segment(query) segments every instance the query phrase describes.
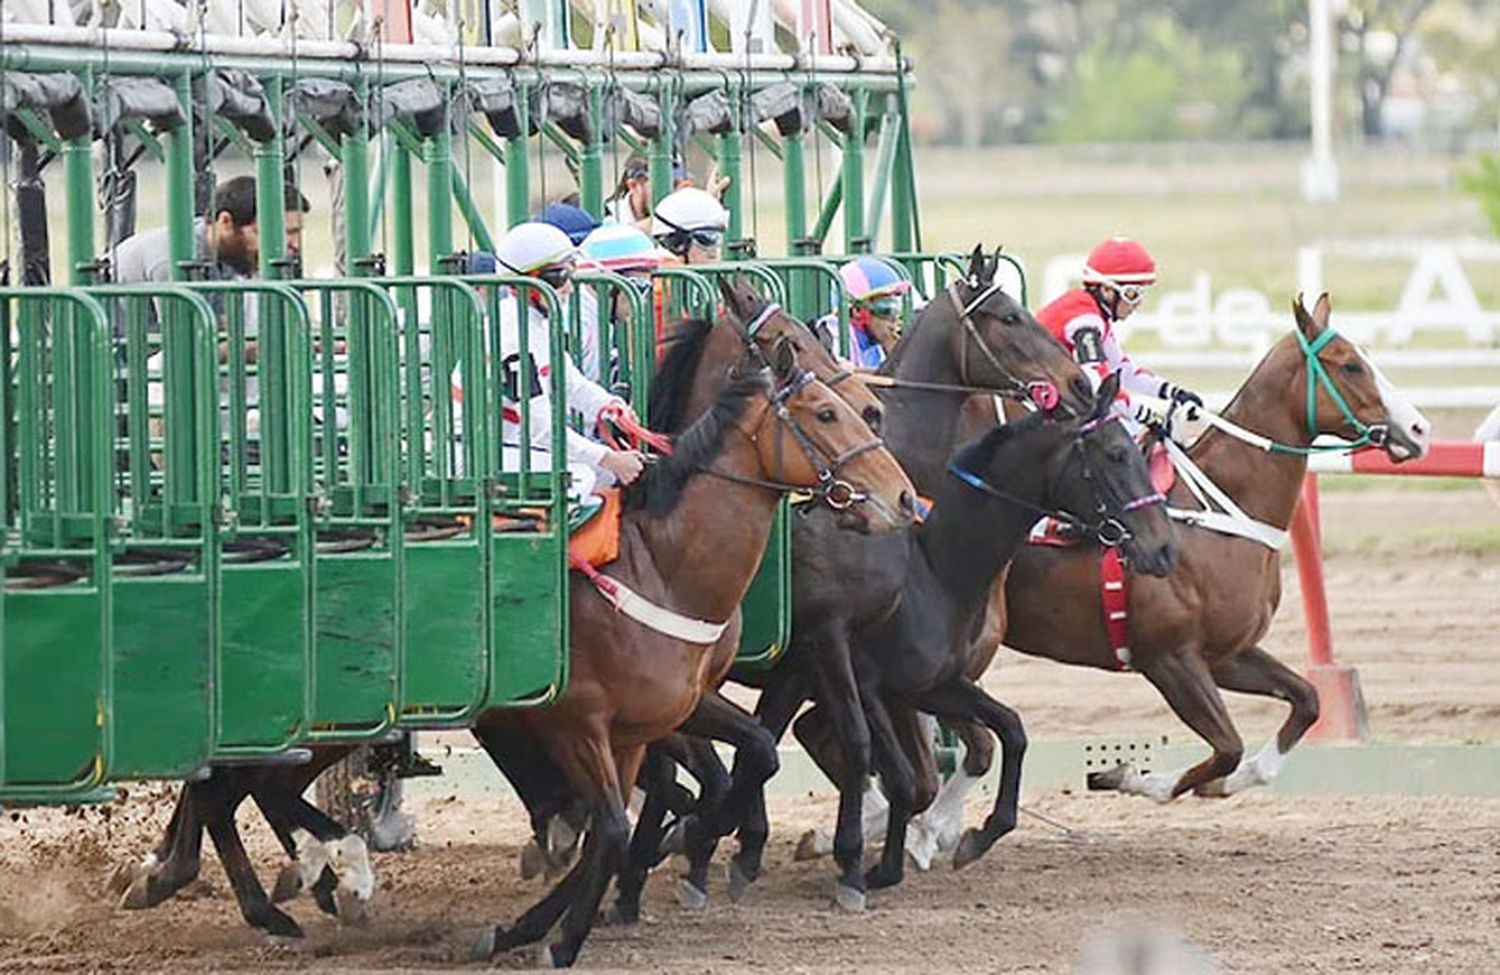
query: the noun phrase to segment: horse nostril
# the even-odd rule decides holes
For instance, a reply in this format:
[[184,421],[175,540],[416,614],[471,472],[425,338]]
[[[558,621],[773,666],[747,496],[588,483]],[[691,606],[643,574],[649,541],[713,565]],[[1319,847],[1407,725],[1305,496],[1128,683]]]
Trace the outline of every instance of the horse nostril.
[[905,517],[914,517],[916,510],[915,500],[911,492],[903,490],[899,497],[898,502],[900,513]]
[[862,417],[872,432],[879,433],[883,422],[883,412],[879,407],[871,406],[864,409]]

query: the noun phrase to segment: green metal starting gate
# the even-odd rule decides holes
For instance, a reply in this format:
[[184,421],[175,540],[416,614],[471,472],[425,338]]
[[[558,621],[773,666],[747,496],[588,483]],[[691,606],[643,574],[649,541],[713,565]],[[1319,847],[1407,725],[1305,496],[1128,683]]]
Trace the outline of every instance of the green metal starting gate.
[[[701,52],[588,51],[564,30],[536,57],[471,32],[440,55],[403,37],[316,36],[306,19],[228,37],[205,4],[181,8],[192,30],[167,33],[107,4],[88,28],[6,21],[0,40],[0,162],[10,196],[0,294],[0,448],[8,468],[0,489],[0,802],[80,802],[112,780],[188,777],[210,763],[271,760],[307,743],[377,741],[396,729],[463,726],[484,708],[546,706],[568,682],[568,477],[562,454],[502,445],[501,319],[534,303],[547,310],[551,362],[570,352],[589,374],[645,411],[657,354],[654,292],[676,313],[716,316],[720,281],[740,274],[803,320],[836,315],[841,353],[849,353],[848,302],[831,250],[870,254],[888,224],[889,260],[930,300],[963,265],[957,256],[922,253],[906,109],[907,67],[898,54],[774,51]],[[724,264],[660,268],[648,289],[619,275],[583,270],[569,296],[531,279],[466,273],[468,251],[491,249],[503,228],[527,218],[566,181],[587,211],[603,215],[611,177],[628,151],[648,158],[653,200],[671,191],[673,160],[691,154],[730,178]],[[254,174],[259,235],[258,280],[229,280],[199,252],[216,176]],[[784,506],[746,605],[740,663],[769,666],[788,642],[791,613],[790,529]],[[115,245],[137,229],[137,199],[164,208],[171,280],[120,284]],[[332,211],[331,253],[290,253],[285,230],[304,188]],[[518,408],[528,429],[535,381],[547,383],[554,443],[570,422],[561,368],[538,380],[521,373]],[[779,172],[784,214],[776,240],[759,240],[762,174]],[[60,160],[63,205],[50,220],[46,182]],[[323,239],[314,213],[307,239]],[[841,220],[841,246],[825,245]]]

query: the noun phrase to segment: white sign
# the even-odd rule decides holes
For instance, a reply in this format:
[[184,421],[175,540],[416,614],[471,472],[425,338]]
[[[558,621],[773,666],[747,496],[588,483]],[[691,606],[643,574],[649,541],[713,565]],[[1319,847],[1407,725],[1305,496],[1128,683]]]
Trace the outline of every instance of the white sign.
[[[1300,248],[1297,257],[1299,289],[1310,301],[1325,289],[1323,262],[1325,251],[1347,258],[1408,258],[1413,262],[1397,306],[1393,311],[1339,311],[1336,281],[1331,289],[1335,306],[1334,323],[1347,335],[1364,343],[1399,347],[1409,344],[1416,333],[1458,333],[1471,345],[1482,346],[1500,344],[1500,311],[1483,309],[1459,259],[1500,263],[1500,246],[1462,242],[1385,242],[1374,244],[1328,244]],[[1290,326],[1289,295],[1270,297],[1257,289],[1236,287],[1215,291],[1210,275],[1200,271],[1186,290],[1160,292],[1122,326],[1123,337],[1144,332],[1156,335],[1165,347],[1178,349],[1229,348],[1262,352]],[[1068,254],[1048,261],[1043,278],[1043,296],[1037,307],[1072,287],[1085,256]]]

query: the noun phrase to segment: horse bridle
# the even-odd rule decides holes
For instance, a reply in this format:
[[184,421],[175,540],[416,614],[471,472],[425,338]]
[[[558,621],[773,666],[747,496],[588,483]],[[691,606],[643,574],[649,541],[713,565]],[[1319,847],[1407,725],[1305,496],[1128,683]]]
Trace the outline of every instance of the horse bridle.
[[[966,335],[1009,386],[989,390],[992,394],[1012,397],[1033,403],[1049,412],[1061,405],[1058,391],[1052,383],[1043,381],[1023,382],[1005,367],[994,350],[984,338],[973,319],[973,313],[978,310],[993,296],[1002,291],[1002,284],[993,281],[965,304],[958,294],[958,282],[951,283],[946,291],[965,330]],[[960,344],[959,374],[962,385],[972,387],[967,365],[969,340]],[[970,287],[979,287],[979,283],[970,281]]]
[[1043,517],[1052,518],[1079,532],[1080,537],[1092,538],[1105,547],[1117,547],[1133,537],[1123,520],[1126,515],[1142,509],[1167,503],[1163,493],[1155,492],[1122,503],[1114,498],[1107,482],[1096,482],[1083,447],[1083,440],[1108,422],[1118,422],[1118,416],[1090,419],[1082,425],[1074,437],[1069,451],[1079,452],[1084,480],[1088,483],[1096,502],[1097,521],[1090,522],[1062,509],[1050,509],[997,488],[979,475],[950,463],[949,471],[970,487],[990,496],[1030,510]]
[[[817,475],[818,486],[812,489],[812,495],[835,511],[842,511],[869,499],[869,495],[838,476],[840,470],[858,457],[884,446],[883,440],[877,436],[831,458],[795,419],[787,404],[789,400],[817,378],[812,371],[803,371],[790,382],[769,394],[772,413],[777,422],[776,465],[777,480],[755,479],[707,468],[704,472],[725,480],[780,491],[805,491],[805,487],[780,480],[782,465],[781,432],[788,430]],[[768,303],[746,326],[747,348],[764,361],[763,356],[754,340],[756,333],[781,307],[775,303]],[[758,445],[762,423],[752,435],[741,432],[752,444]]]

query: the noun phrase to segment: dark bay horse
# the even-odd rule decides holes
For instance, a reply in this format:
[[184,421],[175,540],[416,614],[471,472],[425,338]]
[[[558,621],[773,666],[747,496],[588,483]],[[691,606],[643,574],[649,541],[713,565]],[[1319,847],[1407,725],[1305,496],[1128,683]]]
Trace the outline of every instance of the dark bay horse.
[[658,463],[640,487],[629,491],[619,560],[608,568],[610,577],[651,601],[697,621],[724,621],[717,636],[705,643],[668,635],[621,614],[576,576],[572,578],[570,683],[552,707],[526,711],[490,711],[480,716],[475,730],[486,738],[535,743],[560,768],[589,811],[587,834],[577,864],[555,888],[510,927],[497,927],[483,945],[491,956],[541,940],[561,920],[561,939],[549,949],[552,965],[571,965],[593,925],[605,887],[624,861],[628,839],[624,789],[636,780],[647,746],[676,729],[692,714],[711,679],[709,666],[718,644],[737,644],[737,609],[762,557],[777,503],[788,489],[820,490],[837,477],[864,501],[844,511],[872,534],[903,529],[910,523],[911,485],[893,459],[844,401],[798,366],[794,350],[783,343],[773,357],[774,386],[764,372],[746,370],[735,376],[710,411],[680,438],[671,457]]
[[[1179,535],[1183,552],[1177,571],[1163,579],[1127,571],[1130,665],[1156,687],[1176,714],[1212,747],[1212,755],[1187,769],[1143,774],[1128,765],[1090,776],[1090,787],[1125,791],[1165,801],[1189,791],[1227,795],[1270,781],[1319,713],[1316,691],[1305,679],[1260,647],[1280,600],[1280,552],[1266,543],[1198,526],[1185,515]],[[1221,414],[1233,427],[1208,429],[1187,451],[1188,458],[1247,516],[1280,533],[1289,525],[1301,488],[1313,439],[1323,433],[1381,445],[1395,462],[1422,456],[1428,443],[1429,423],[1387,382],[1367,355],[1329,327],[1330,303],[1323,294],[1308,313],[1299,298],[1293,305],[1296,329],[1274,345]],[[1007,580],[993,591],[985,632],[972,648],[969,675],[983,674],[1000,643],[1024,653],[1107,670],[1117,669],[1102,617],[1097,549],[1027,546],[1014,560]],[[1291,712],[1275,737],[1248,760],[1221,696],[1221,689],[1271,697],[1287,702]],[[928,829],[948,846],[956,836],[963,792],[989,764],[983,757],[950,780],[929,816]],[[1168,501],[1176,512],[1201,508],[1181,476]]]
[[[976,247],[966,277],[935,296],[880,371],[878,380],[886,409],[883,437],[921,492],[932,494],[947,477],[946,466],[957,439],[961,409],[971,395],[982,392],[1023,398],[1050,389],[1055,396],[1038,396],[1042,404],[1079,417],[1094,407],[1093,387],[1063,348],[994,280],[999,256],[986,256]],[[791,641],[780,663],[768,674],[735,675],[764,688],[755,713],[774,738],[779,740],[804,700],[812,696],[828,716],[843,757],[838,823],[839,887],[844,904],[856,907],[863,882],[859,792],[871,772],[871,735],[851,663],[849,635],[890,614],[900,594],[902,571],[889,557],[889,546],[841,532],[824,511],[804,505],[793,519],[794,616]],[[759,875],[765,844],[763,794],[756,793],[741,818],[739,851],[730,864],[733,892]]]
[[[995,807],[981,829],[966,833],[956,865],[972,862],[1015,826],[1025,737],[1019,716],[984,692],[968,674],[969,650],[984,623],[989,591],[1042,512],[1058,512],[1085,536],[1121,544],[1125,555],[1141,572],[1165,576],[1175,565],[1177,547],[1160,496],[1152,488],[1145,460],[1117,419],[1110,418],[1120,379],[1114,374],[1102,385],[1093,411],[1085,418],[1059,422],[1035,414],[993,430],[960,449],[951,460],[947,477],[935,490],[933,511],[924,524],[905,536],[882,541],[901,578],[899,596],[891,615],[850,635],[854,674],[873,735],[874,764],[891,810],[882,862],[863,879],[877,888],[897,883],[902,877],[906,826],[911,815],[929,803],[939,787],[929,737],[914,717],[919,710],[943,719],[980,723],[999,738],[1004,753]],[[858,802],[865,783],[846,776],[841,753],[820,706],[798,720],[797,734],[833,781],[857,789],[851,801]],[[861,888],[839,892],[854,907],[864,898]]]

